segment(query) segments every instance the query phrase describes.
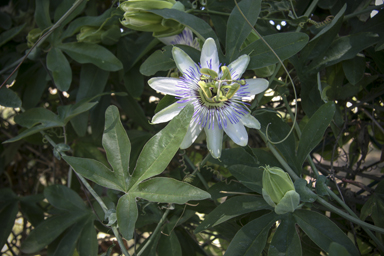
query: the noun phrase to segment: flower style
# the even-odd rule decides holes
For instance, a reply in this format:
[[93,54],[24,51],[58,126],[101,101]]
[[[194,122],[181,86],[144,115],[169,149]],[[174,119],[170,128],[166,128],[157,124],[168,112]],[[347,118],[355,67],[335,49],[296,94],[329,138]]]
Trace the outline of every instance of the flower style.
[[168,78],[158,77],[150,79],[148,83],[154,89],[160,92],[177,97],[178,101],[155,114],[152,119],[152,123],[156,124],[166,122],[170,120],[174,117],[188,104],[194,105],[194,114],[186,134],[180,148],[184,149],[189,147],[196,139],[202,130],[204,129],[207,139],[207,146],[211,154],[215,158],[220,158],[224,131],[235,143],[241,146],[247,145],[248,141],[248,136],[245,126],[251,128],[260,129],[260,124],[257,119],[252,116],[247,106],[242,102],[242,98],[251,96],[264,91],[268,86],[268,81],[264,79],[240,79],[247,67],[250,60],[249,55],[243,55],[227,66],[222,66],[219,61],[218,53],[215,42],[212,38],[208,38],[203,45],[199,65],[194,62],[184,51],[177,47],[173,47],[172,53],[177,67],[182,74],[181,78]]

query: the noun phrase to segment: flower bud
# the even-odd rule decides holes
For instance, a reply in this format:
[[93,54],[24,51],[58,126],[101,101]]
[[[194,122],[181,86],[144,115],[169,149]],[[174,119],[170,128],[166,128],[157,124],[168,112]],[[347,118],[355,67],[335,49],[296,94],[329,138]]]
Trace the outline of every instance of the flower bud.
[[173,20],[165,19],[158,15],[146,11],[148,10],[171,9],[177,9],[184,12],[184,6],[179,2],[172,0],[129,0],[121,3],[120,7],[124,12],[124,18],[121,22],[122,25],[131,29],[141,31],[149,32],[153,32],[153,36],[158,37],[162,37],[169,36],[181,33],[185,27],[178,22]]
[[28,47],[32,47],[40,37],[41,37],[42,33],[41,29],[37,28],[36,28],[32,30],[28,33],[27,38],[27,43]]
[[103,30],[98,28],[99,27],[86,26],[84,26],[80,28],[80,33],[76,35],[76,38],[78,42],[96,43],[100,43],[101,41],[101,35],[103,32]]
[[295,190],[294,185],[288,173],[277,167],[272,167],[266,166],[263,173],[262,184],[263,185],[262,194],[265,201],[270,205],[275,208],[275,212],[278,214],[284,214],[288,212],[292,212],[298,207],[300,202],[300,198],[299,194]]

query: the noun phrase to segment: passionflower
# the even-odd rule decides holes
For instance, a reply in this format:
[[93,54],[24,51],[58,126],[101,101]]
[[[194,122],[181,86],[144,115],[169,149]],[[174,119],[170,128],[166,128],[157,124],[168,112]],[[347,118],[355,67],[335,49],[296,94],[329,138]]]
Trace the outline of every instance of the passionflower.
[[156,90],[165,94],[174,96],[179,100],[155,114],[152,119],[152,123],[156,124],[166,122],[170,120],[178,114],[186,105],[191,104],[194,106],[194,114],[189,126],[189,128],[180,147],[182,149],[188,148],[196,139],[203,129],[206,134],[207,146],[211,155],[215,158],[220,158],[222,149],[223,131],[237,144],[241,146],[247,145],[248,141],[248,135],[245,126],[251,128],[260,129],[260,124],[257,119],[250,114],[250,111],[244,102],[242,102],[242,98],[252,96],[264,91],[268,86],[268,81],[264,79],[241,79],[242,74],[244,73],[250,60],[249,55],[243,55],[227,66],[220,64],[217,48],[215,42],[212,38],[208,38],[203,45],[199,64],[195,63],[184,51],[177,47],[173,47],[172,54],[177,67],[182,74],[181,78],[167,78],[161,77],[151,78],[148,82],[151,87]]

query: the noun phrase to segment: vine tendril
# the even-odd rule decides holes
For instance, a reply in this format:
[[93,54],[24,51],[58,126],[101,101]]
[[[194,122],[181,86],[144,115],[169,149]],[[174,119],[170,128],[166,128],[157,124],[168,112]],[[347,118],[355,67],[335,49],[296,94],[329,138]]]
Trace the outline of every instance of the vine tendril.
[[[284,64],[280,58],[273,49],[265,40],[260,34],[248,20],[243,13],[240,8],[236,0],[234,0],[235,3],[237,8],[242,16],[248,24],[258,36],[267,46],[272,52],[276,57],[284,69],[289,78],[291,82],[295,97],[295,102],[297,102],[297,95],[294,83],[287,69]],[[275,142],[271,141],[268,134],[268,129],[270,124],[267,125],[266,130],[266,136],[267,142],[271,143],[272,144],[278,144],[284,142],[290,135],[293,131],[296,124],[297,114],[297,108],[296,106],[295,115],[293,120],[293,124],[289,132],[282,140]]]

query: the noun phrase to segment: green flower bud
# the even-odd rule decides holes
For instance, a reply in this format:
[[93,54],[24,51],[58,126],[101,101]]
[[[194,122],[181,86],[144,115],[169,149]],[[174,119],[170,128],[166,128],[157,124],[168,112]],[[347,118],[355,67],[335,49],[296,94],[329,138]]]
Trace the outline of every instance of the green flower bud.
[[148,10],[171,9],[177,9],[184,12],[184,6],[179,2],[172,0],[130,0],[122,3],[120,7],[124,12],[124,18],[121,22],[122,25],[131,29],[141,31],[149,32],[153,32],[153,36],[158,37],[162,37],[174,35],[181,33],[185,27],[183,25],[176,21],[164,18],[158,15],[146,11]]
[[78,42],[96,43],[100,43],[101,41],[101,36],[104,31],[105,30],[102,30],[97,27],[88,26],[84,26],[80,28],[80,33],[76,35],[76,38]]
[[292,212],[298,207],[300,202],[300,198],[299,194],[295,190],[294,185],[288,173],[277,167],[272,167],[266,166],[264,169],[262,181],[263,186],[262,193],[263,197],[268,204],[275,208],[275,212],[278,214],[284,214],[288,212]]
[[27,43],[28,47],[32,47],[39,38],[41,37],[42,33],[41,29],[37,28],[36,28],[32,30],[28,33],[27,38]]

